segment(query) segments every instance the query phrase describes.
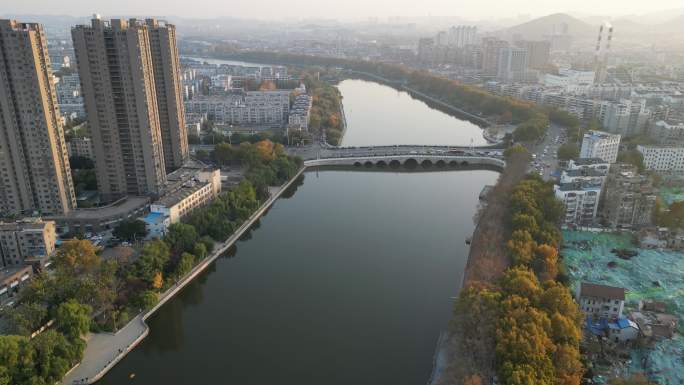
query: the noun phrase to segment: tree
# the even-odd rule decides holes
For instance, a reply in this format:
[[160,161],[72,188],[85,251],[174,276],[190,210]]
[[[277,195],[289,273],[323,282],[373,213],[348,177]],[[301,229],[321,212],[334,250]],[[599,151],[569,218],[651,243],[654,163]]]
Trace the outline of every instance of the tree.
[[163,272],[165,266],[169,259],[170,255],[169,247],[163,240],[153,240],[146,243],[144,246],[140,257],[130,268],[129,275],[133,278],[141,279],[151,286],[155,283],[155,277]]
[[554,280],[558,272],[558,252],[556,248],[552,246],[544,244],[536,246],[535,253],[534,268],[541,281]]
[[90,327],[92,308],[86,305],[83,305],[74,300],[70,300],[63,303],[58,306],[55,313],[55,324],[57,329],[62,333],[72,339],[76,339],[87,333]]
[[118,238],[126,241],[131,242],[135,241],[139,239],[143,239],[149,232],[144,221],[137,219],[127,220],[122,221],[117,225],[113,231],[113,235]]
[[196,229],[191,225],[178,222],[169,226],[167,233],[164,239],[168,244],[173,252],[177,255],[183,252],[188,252],[193,251],[195,245],[199,239]]
[[45,305],[34,302],[23,302],[14,308],[8,307],[3,310],[2,315],[7,321],[8,331],[13,334],[28,336],[29,335],[40,327],[47,316],[47,309]]
[[183,253],[177,265],[175,274],[177,279],[181,278],[185,275],[192,270],[195,262],[195,256],[189,253]]
[[91,274],[100,267],[102,260],[97,254],[97,249],[90,241],[84,240],[73,239],[64,242],[57,251],[55,258],[55,262],[57,269],[63,271],[64,273],[73,277],[83,274]]
[[627,163],[637,167],[638,171],[641,172],[644,170],[643,155],[638,150],[634,149],[626,150],[618,152],[617,162]]
[[684,228],[684,201],[678,201],[674,202],[670,205],[668,210],[659,214],[659,225],[665,227],[673,229],[680,229]]
[[507,242],[506,246],[514,265],[529,265],[533,259],[533,252],[536,247],[536,243],[533,239],[531,234],[526,230],[515,230],[512,234],[511,239]]
[[501,286],[504,293],[510,296],[513,295],[526,299],[535,304],[542,291],[542,290],[536,277],[531,270],[521,267],[515,267],[507,270],[501,280]]
[[562,160],[566,160],[575,159],[579,157],[580,150],[577,144],[572,142],[561,145],[558,149],[557,152],[558,159]]
[[512,158],[516,154],[528,160],[529,160],[530,156],[529,152],[525,147],[520,144],[516,144],[504,150],[504,156],[506,160],[508,160]]
[[144,290],[137,295],[132,302],[133,305],[143,310],[148,310],[155,306],[159,300],[159,295],[155,292],[151,290]]
[[231,144],[227,143],[220,143],[216,145],[212,154],[213,159],[220,165],[225,165],[230,164],[235,157],[237,152],[233,148]]

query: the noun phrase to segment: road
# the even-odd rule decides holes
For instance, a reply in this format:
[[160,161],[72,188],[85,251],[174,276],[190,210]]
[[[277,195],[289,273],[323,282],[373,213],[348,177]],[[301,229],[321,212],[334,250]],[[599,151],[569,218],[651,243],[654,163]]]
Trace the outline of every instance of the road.
[[545,181],[553,178],[551,174],[558,169],[557,149],[567,141],[565,128],[555,124],[551,124],[544,139],[538,144],[533,145],[529,149],[531,153],[536,155],[536,159],[531,162],[529,171],[539,173]]

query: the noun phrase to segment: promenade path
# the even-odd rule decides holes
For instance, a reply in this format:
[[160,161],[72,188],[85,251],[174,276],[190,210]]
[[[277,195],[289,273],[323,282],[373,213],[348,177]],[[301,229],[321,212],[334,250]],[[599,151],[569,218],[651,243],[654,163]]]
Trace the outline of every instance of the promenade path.
[[203,271],[238,240],[270,207],[291,184],[306,170],[304,166],[296,175],[282,186],[268,188],[272,196],[256,210],[249,219],[245,222],[225,241],[216,245],[212,254],[203,260],[197,265],[182,279],[161,295],[158,303],[147,312],[139,314],[124,327],[116,333],[89,333],[87,337],[87,345],[82,362],[71,370],[60,383],[61,385],[92,384],[100,379],[142,341],[149,334],[149,328],[145,321]]
[[67,374],[61,384],[89,384],[99,379],[98,374],[111,368],[141,341],[148,334],[149,330],[142,318],[142,314],[140,314],[116,333],[89,333],[87,337],[87,346],[84,353],[84,359],[80,364]]

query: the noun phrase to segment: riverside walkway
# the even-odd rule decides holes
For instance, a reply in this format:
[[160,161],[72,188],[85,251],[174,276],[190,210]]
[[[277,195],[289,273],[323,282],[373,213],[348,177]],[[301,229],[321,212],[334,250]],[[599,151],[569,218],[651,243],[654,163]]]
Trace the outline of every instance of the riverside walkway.
[[297,179],[307,168],[303,167],[296,175],[283,185],[272,190],[271,197],[258,208],[225,242],[217,244],[212,254],[203,260],[197,265],[183,278],[161,295],[158,303],[151,309],[134,317],[127,325],[115,333],[89,333],[83,359],[81,363],[68,372],[60,384],[64,385],[91,384],[99,380],[143,340],[149,334],[149,328],[145,321],[167,302],[171,299],[221,255],[225,252],[250,228]]

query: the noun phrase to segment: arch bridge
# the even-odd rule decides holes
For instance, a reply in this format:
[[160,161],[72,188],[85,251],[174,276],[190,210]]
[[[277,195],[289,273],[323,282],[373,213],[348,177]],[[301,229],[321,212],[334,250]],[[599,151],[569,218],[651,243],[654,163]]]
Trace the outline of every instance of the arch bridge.
[[401,166],[412,167],[423,166],[421,167],[452,168],[478,166],[494,167],[500,169],[505,168],[505,162],[502,157],[494,155],[484,155],[452,154],[444,153],[440,154],[420,153],[396,153],[392,154],[357,155],[358,154],[332,154],[315,159],[305,161],[305,165],[309,167],[322,166],[384,167],[397,168]]

